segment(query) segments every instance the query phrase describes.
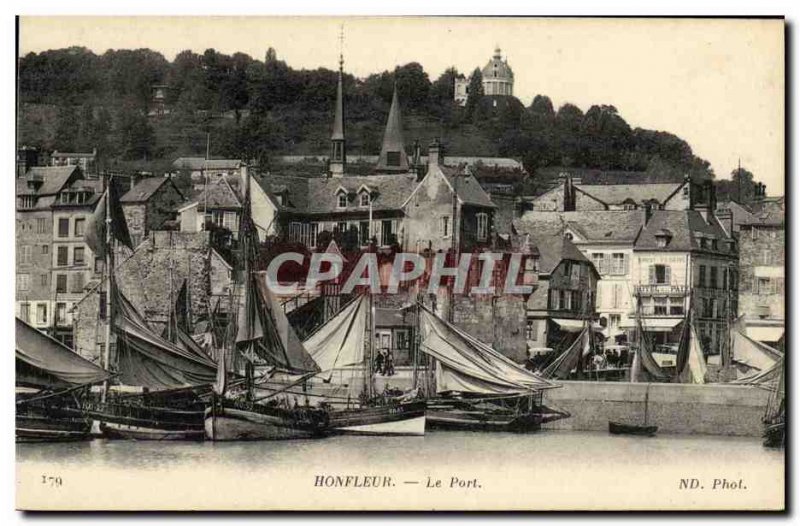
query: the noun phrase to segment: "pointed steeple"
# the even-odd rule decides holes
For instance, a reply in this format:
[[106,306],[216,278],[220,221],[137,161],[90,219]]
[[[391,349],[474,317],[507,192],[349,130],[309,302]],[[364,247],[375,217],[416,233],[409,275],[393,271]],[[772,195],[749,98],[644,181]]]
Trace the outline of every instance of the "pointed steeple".
[[407,154],[405,150],[402,128],[402,123],[399,99],[396,85],[395,84],[392,101],[383,139],[382,146],[376,170],[380,172],[408,172],[409,168],[409,163]]
[[[333,128],[331,138],[331,151],[329,163],[330,174],[335,177],[340,177],[344,175],[346,163],[346,156],[344,126],[343,83],[343,66],[344,62],[342,52],[340,51],[339,67],[336,102]],[[339,38],[344,38],[342,34]]]

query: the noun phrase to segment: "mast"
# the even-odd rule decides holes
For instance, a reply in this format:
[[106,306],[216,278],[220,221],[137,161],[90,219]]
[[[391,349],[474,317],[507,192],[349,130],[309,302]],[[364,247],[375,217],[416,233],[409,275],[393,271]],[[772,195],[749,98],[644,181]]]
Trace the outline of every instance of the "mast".
[[[373,365],[375,357],[375,316],[374,296],[372,290],[371,284],[369,285],[369,322],[366,329],[368,333],[367,343],[368,347],[368,351],[365,355],[365,388],[368,400],[374,396],[373,375]],[[372,234],[373,209],[372,196],[370,193],[369,198],[369,203],[368,250],[372,251]],[[370,280],[374,278],[370,277]]]
[[646,387],[644,406],[644,425],[647,425],[648,420],[648,416],[649,394],[649,390],[650,384],[648,383]]
[[[110,371],[111,344],[113,317],[113,312],[112,289],[114,257],[112,248],[111,215],[111,205],[110,201],[111,193],[112,176],[107,173],[106,178],[105,213],[105,259],[106,281],[106,314],[105,343],[103,355],[103,367]],[[103,387],[101,395],[101,402],[105,403],[108,395],[109,383],[106,379],[103,383]]]
[[207,208],[208,202],[208,165],[210,146],[210,132],[207,132],[207,142],[206,153],[203,167],[204,183],[204,187],[203,191],[204,197],[203,223],[203,231],[207,230],[206,229],[206,216],[208,212]]

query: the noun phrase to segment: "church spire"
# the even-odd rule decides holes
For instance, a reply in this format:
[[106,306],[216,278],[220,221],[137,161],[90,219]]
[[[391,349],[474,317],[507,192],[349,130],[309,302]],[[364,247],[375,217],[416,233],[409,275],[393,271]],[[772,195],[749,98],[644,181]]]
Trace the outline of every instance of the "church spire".
[[405,150],[402,127],[402,123],[399,99],[396,85],[395,83],[391,107],[387,121],[380,154],[376,170],[380,172],[407,172],[409,168],[408,156]]
[[331,137],[330,172],[332,176],[342,176],[345,170],[346,160],[344,124],[343,85],[343,66],[344,62],[342,49],[343,45],[343,27],[340,34],[340,47],[339,68],[334,120],[333,128]]

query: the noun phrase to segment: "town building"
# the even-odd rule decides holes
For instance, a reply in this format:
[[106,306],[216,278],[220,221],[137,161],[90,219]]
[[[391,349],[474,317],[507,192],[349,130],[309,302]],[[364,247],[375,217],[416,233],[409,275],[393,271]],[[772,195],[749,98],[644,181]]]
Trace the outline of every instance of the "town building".
[[170,177],[152,177],[140,180],[135,186],[120,198],[120,205],[123,211],[133,246],[137,247],[149,232],[160,229],[166,221],[174,218],[176,213],[176,207],[184,201],[184,197],[174,183]]
[[595,299],[595,311],[607,344],[616,344],[627,339],[627,331],[622,328],[632,326],[635,306],[633,298],[633,285],[631,273],[634,245],[645,222],[646,216],[644,210],[616,210],[610,211],[530,212],[513,222],[517,232],[534,233],[564,236],[592,262],[599,276]]
[[170,86],[165,84],[154,84],[151,88],[151,96],[148,114],[150,116],[161,116],[169,114],[170,112],[168,105],[168,101],[170,93]]
[[[507,58],[503,59],[500,48],[498,46],[494,51],[493,56],[482,70],[482,83],[485,96],[513,96],[514,76],[513,72],[508,63]],[[465,105],[469,94],[469,88],[470,80],[462,75],[454,79],[454,100],[461,105]]]
[[530,224],[522,223],[515,244],[521,252],[530,255],[524,271],[536,275],[532,292],[525,302],[526,313],[525,338],[529,352],[563,351],[586,326],[595,327],[595,298],[599,276],[593,265],[567,237],[558,233],[542,233],[533,228],[533,232],[524,231]]
[[50,160],[51,166],[79,166],[86,177],[93,177],[97,175],[97,150],[93,149],[92,153],[63,152],[53,151],[50,156]]
[[241,168],[245,163],[238,159],[206,159],[202,157],[179,157],[172,163],[172,167],[175,172],[182,173],[187,173],[190,177],[194,190],[201,190],[207,185],[215,184],[222,176],[233,176],[240,172]]
[[786,246],[785,211],[785,197],[769,198],[760,196],[758,200],[751,204],[751,215],[739,223],[738,228],[740,283],[738,294],[740,312],[744,313],[747,333],[750,337],[776,347],[783,346],[785,323],[785,250]]
[[583,184],[582,178],[573,177],[567,172],[560,176],[556,185],[542,194],[528,200],[528,209],[536,211],[590,211],[613,210],[635,210],[647,207],[666,210],[688,210],[703,198],[703,188],[693,183],[686,177],[681,183],[607,184]]
[[85,240],[87,222],[102,192],[102,181],[86,179],[78,164],[52,167],[33,167],[16,180],[17,209],[16,214],[16,261],[17,316],[40,329],[70,345],[73,335],[71,312],[73,305],[82,298],[87,284],[95,272],[95,259]]

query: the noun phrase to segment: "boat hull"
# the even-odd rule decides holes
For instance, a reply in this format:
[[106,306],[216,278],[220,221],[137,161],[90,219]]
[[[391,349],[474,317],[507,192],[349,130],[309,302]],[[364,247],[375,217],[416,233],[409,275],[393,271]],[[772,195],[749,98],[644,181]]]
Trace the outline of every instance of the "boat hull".
[[204,413],[203,409],[191,410],[109,403],[93,406],[87,413],[99,422],[99,429],[104,437],[112,439],[158,440],[203,440],[205,435],[204,430]]
[[205,439],[205,432],[203,428],[195,429],[167,429],[156,427],[149,427],[144,425],[128,424],[113,422],[101,422],[99,427],[102,435],[107,438],[116,439],[143,440],[195,440],[199,441]]
[[91,436],[91,421],[80,417],[64,416],[60,417],[31,415],[16,415],[16,442],[55,442],[89,440]]
[[658,426],[635,425],[609,421],[609,431],[611,434],[645,436],[654,436],[658,430]]
[[550,409],[538,403],[530,403],[526,397],[508,399],[488,400],[451,399],[445,398],[428,400],[426,416],[426,425],[432,429],[471,430],[480,431],[534,432],[541,429],[542,424],[569,417],[568,413]]
[[763,436],[764,440],[763,445],[769,448],[781,448],[785,447],[785,422],[779,422],[773,424],[767,425]]
[[223,404],[215,404],[205,410],[204,428],[206,438],[215,441],[279,440],[320,437],[328,429],[327,412],[323,420],[320,413],[309,421],[299,422],[297,418],[293,417],[290,410],[272,409],[268,407],[234,407]]
[[418,401],[393,405],[377,406],[331,412],[330,422],[331,432],[339,434],[372,435],[408,435],[417,436],[424,435],[426,424],[426,405],[424,401]]

